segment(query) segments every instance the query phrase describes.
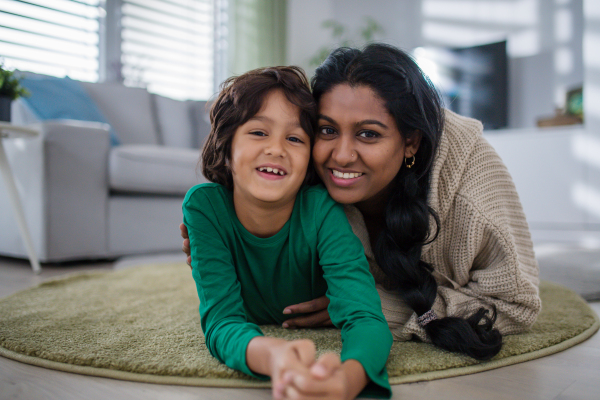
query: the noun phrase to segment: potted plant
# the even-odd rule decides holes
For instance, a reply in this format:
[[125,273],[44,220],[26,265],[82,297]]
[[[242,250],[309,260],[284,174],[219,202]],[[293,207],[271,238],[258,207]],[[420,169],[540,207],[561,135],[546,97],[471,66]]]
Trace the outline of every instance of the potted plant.
[[346,26],[333,19],[325,20],[321,26],[326,29],[331,30],[331,36],[334,42],[329,46],[321,47],[309,61],[309,65],[316,68],[322,63],[334,47],[359,47],[374,40],[377,35],[385,34],[383,27],[373,18],[364,16],[365,26],[359,29],[353,34],[349,32]]
[[20,85],[20,78],[17,77],[14,72],[4,68],[3,64],[0,64],[0,121],[10,122],[11,112],[11,105],[12,101],[20,97],[29,95],[28,91]]

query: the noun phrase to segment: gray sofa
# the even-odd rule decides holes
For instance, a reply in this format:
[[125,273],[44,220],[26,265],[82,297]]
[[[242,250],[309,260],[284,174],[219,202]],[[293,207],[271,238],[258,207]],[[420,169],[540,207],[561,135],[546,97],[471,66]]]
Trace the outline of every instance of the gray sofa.
[[[38,128],[40,135],[38,139],[5,139],[4,144],[17,184],[36,252],[42,262],[59,262],[73,260],[114,258],[125,255],[177,250],[181,248],[178,226],[181,221],[181,203],[186,192],[191,186],[205,181],[198,169],[199,149],[210,129],[205,110],[205,102],[179,101],[151,94],[144,89],[127,87],[112,83],[82,83],[86,91],[118,134],[121,145],[111,147],[108,124],[67,120],[38,121],[22,101],[13,102],[11,123]],[[0,179],[0,255],[23,258],[27,257],[4,185]]]

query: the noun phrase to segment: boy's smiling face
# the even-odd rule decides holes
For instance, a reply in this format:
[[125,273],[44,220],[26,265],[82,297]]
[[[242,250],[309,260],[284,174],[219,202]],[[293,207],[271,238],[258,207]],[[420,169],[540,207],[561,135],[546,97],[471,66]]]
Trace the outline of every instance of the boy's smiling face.
[[234,192],[237,199],[255,204],[271,203],[275,206],[285,205],[294,200],[305,178],[310,159],[310,138],[300,125],[300,109],[288,101],[281,90],[275,90],[267,94],[259,112],[245,123],[237,128],[232,141],[229,165],[232,172]]

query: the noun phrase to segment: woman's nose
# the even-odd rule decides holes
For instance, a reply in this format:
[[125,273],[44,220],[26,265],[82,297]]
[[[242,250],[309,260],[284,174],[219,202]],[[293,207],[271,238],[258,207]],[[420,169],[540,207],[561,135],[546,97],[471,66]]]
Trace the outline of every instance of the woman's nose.
[[332,156],[333,159],[338,165],[343,166],[347,165],[355,161],[353,144],[351,140],[342,140],[337,143],[337,146],[333,149]]

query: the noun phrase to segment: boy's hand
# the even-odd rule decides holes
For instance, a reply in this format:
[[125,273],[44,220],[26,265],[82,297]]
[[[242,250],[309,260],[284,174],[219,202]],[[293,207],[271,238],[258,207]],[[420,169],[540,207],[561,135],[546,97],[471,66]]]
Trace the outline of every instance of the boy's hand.
[[183,245],[182,250],[187,256],[186,262],[191,268],[191,253],[189,237],[187,228],[184,223],[181,223],[179,227],[181,236],[184,240],[183,241]]
[[271,377],[274,389],[281,380],[286,372],[290,371],[294,371],[307,373],[311,365],[315,363],[316,348],[313,342],[307,339],[301,339],[299,340],[287,341],[278,349],[273,349],[271,361]]
[[354,360],[349,360],[342,364],[338,355],[331,353],[322,355],[317,362],[313,364],[309,371],[287,371],[274,392],[275,399],[330,399],[339,400],[354,399],[367,383],[366,375],[360,363]]
[[333,326],[327,308],[330,302],[330,300],[325,296],[306,302],[286,307],[283,312],[285,314],[306,314],[304,315],[286,320],[281,327],[288,328],[297,328],[301,327],[305,328],[320,327]]
[[290,341],[278,338],[259,336],[250,340],[246,352],[246,363],[250,370],[256,373],[270,376],[272,381],[272,391],[274,398],[281,396],[281,388],[286,386],[280,384],[284,374],[287,372],[292,371],[305,375],[309,373],[309,369],[315,362],[316,349],[314,344],[311,340],[305,339]]

